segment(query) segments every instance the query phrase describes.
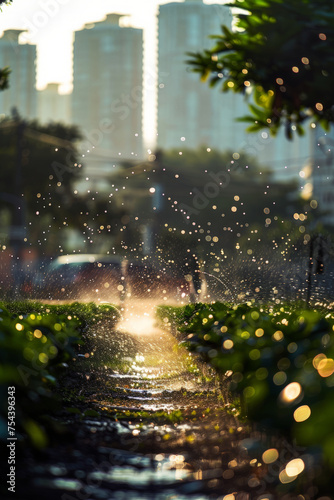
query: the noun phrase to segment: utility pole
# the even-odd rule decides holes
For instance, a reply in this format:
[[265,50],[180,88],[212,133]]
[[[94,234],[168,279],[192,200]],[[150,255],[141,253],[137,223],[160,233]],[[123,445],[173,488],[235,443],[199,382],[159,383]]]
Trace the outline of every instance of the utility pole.
[[310,305],[311,295],[312,289],[313,275],[323,274],[324,270],[324,263],[328,255],[328,250],[326,250],[325,246],[327,242],[323,235],[319,234],[320,235],[314,235],[311,237],[309,251],[309,256],[307,274],[307,287],[306,304],[309,309]]
[[310,301],[312,285],[312,280],[313,260],[313,256],[314,240],[314,236],[312,236],[310,241],[309,256],[307,274],[307,289],[306,304],[309,309],[310,306]]
[[12,222],[10,230],[10,245],[13,251],[13,269],[14,289],[16,294],[20,294],[20,286],[23,272],[21,260],[22,258],[23,241],[26,234],[24,200],[22,196],[23,181],[22,176],[23,143],[26,124],[24,121],[18,118],[16,125],[17,129],[16,146],[16,165],[14,185],[14,194],[16,201],[14,204],[14,208]]
[[164,187],[163,182],[163,155],[161,151],[156,151],[154,159],[149,162],[153,162],[154,167],[153,172],[155,172],[155,180],[152,187],[150,188],[151,198],[151,217],[145,227],[144,238],[144,253],[149,254],[155,254],[156,247],[161,225],[161,220],[159,219],[164,203],[163,191]]
[[15,108],[13,111],[13,120],[6,122],[0,124],[0,130],[10,128],[16,130],[16,154],[15,175],[12,187],[13,193],[0,193],[0,198],[14,206],[13,207],[10,235],[10,245],[16,247],[21,244],[25,234],[25,203],[22,196],[23,186],[22,170],[23,156],[23,142],[27,125],[25,121],[21,119]]

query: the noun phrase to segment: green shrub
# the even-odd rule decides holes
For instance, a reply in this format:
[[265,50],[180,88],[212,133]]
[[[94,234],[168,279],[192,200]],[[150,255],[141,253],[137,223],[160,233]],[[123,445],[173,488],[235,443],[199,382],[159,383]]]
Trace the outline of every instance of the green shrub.
[[169,325],[174,321],[186,347],[215,369],[226,381],[231,392],[240,395],[243,415],[264,429],[275,431],[279,430],[289,435],[299,445],[320,449],[326,462],[334,467],[334,432],[332,423],[334,415],[334,316],[330,311],[306,310],[291,305],[279,306],[266,309],[249,303],[234,306],[220,303],[212,304],[196,304],[182,308],[172,309],[167,307],[161,308],[158,312],[159,317]]
[[[101,305],[76,303],[63,305],[32,302],[0,303],[0,440],[6,440],[8,433],[8,426],[13,425],[17,436],[27,435],[31,443],[38,447],[44,447],[48,441],[45,415],[61,407],[61,399],[59,391],[54,390],[59,386],[59,379],[63,376],[72,360],[77,355],[80,344],[85,343],[85,349],[89,349],[87,329],[100,321],[106,321],[111,328],[119,318],[119,312],[114,306],[106,304]],[[10,396],[15,396],[15,419],[9,420],[8,405],[8,388],[12,388]]]

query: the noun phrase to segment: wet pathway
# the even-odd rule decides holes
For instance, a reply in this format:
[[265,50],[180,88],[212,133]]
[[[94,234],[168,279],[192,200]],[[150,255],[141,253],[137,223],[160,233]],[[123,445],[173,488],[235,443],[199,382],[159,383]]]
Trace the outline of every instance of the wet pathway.
[[64,380],[63,392],[67,404],[52,422],[55,427],[65,423],[67,431],[57,433],[56,442],[36,458],[26,452],[24,469],[18,498],[28,500],[37,497],[50,500],[124,500],[204,500],[213,499],[238,500],[258,498],[260,483],[256,474],[256,465],[239,445],[242,440],[248,437],[247,432],[237,420],[234,406],[224,401],[219,390],[207,381],[194,365],[188,353],[178,347],[174,338],[168,333],[156,328],[153,322],[152,311],[138,308],[125,311],[125,318],[116,332],[110,332],[106,326],[101,325],[91,332],[95,345],[91,352],[83,353],[76,365],[76,371]]

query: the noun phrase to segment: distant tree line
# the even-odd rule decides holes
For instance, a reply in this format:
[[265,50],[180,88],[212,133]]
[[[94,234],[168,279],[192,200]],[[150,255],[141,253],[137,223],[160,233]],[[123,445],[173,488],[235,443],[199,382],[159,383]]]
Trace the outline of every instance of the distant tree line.
[[[84,167],[80,162],[82,158],[77,145],[82,136],[77,126],[69,126],[59,123],[40,124],[37,120],[25,121],[17,115],[6,119],[0,122],[0,185],[2,186],[0,194],[0,219],[3,227],[10,229],[7,240],[1,242],[12,245],[10,230],[14,226],[23,226],[27,227],[28,245],[33,240],[35,248],[47,253],[54,252],[56,242],[62,243],[65,232],[69,227],[87,235],[87,231],[109,234],[115,232],[115,228],[125,211],[111,203],[107,194],[96,195],[88,189],[84,191],[78,191],[75,186],[83,176],[82,171]],[[88,244],[90,239],[88,234],[86,239]]]
[[[293,218],[294,213],[307,213],[305,225],[311,220],[313,211],[309,202],[298,198],[297,184],[273,181],[269,169],[260,168],[255,158],[232,152],[209,151],[204,147],[197,150],[183,150],[181,156],[179,150],[164,151],[157,152],[154,161],[146,162],[136,166],[124,163],[123,168],[113,182],[119,187],[126,185],[127,191],[133,195],[129,197],[127,204],[130,214],[124,235],[127,247],[132,244],[139,224],[136,219],[149,224],[155,235],[154,251],[173,266],[177,266],[181,268],[188,254],[193,253],[214,268],[217,261],[242,255],[251,260],[257,252],[264,253],[276,244],[282,250],[288,240],[303,243],[303,234],[299,229],[302,222]],[[150,194],[152,187],[154,192]],[[309,233],[305,230],[305,236]]]

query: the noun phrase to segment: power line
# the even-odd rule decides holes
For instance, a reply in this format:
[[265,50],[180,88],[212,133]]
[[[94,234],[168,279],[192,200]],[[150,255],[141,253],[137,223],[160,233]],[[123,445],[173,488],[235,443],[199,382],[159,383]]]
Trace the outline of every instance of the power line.
[[54,136],[44,133],[35,130],[27,127],[25,130],[25,135],[33,139],[56,146],[58,146],[66,148],[75,149],[75,148],[74,144],[70,141]]
[[[40,141],[46,143],[56,146],[67,148],[74,149],[74,145],[71,141],[64,139],[33,129],[29,127],[25,126],[24,132],[26,136]],[[0,122],[0,128],[5,128],[3,129],[9,128],[16,127],[25,122],[21,120],[12,120],[8,121]]]

